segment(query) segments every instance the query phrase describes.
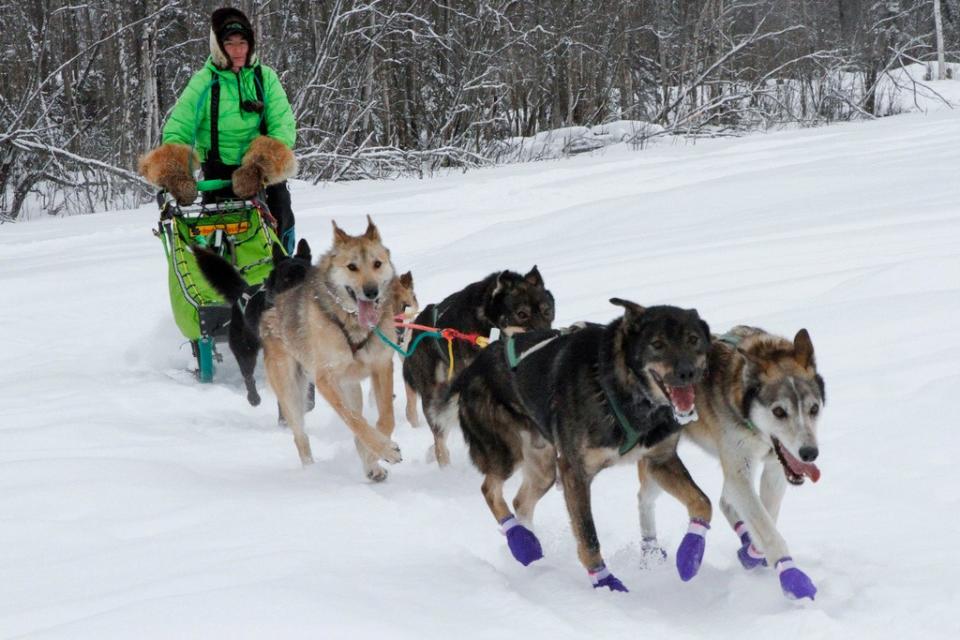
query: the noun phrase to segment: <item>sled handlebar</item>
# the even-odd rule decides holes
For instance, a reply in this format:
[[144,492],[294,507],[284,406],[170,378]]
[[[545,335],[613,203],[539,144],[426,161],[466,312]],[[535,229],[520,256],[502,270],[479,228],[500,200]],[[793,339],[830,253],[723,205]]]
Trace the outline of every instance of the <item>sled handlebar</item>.
[[201,192],[207,192],[214,191],[232,186],[232,180],[223,180],[211,179],[209,180],[202,180],[197,183],[197,189]]

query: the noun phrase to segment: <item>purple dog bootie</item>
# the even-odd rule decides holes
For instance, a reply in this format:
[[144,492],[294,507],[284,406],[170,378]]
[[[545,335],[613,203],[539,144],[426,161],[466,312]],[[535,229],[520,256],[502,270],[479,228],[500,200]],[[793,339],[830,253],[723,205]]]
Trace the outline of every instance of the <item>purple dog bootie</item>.
[[592,583],[594,588],[607,588],[613,591],[628,592],[628,590],[619,579],[617,579],[606,567],[604,563],[599,566],[588,571]]
[[787,556],[777,561],[776,568],[779,574],[779,578],[783,592],[789,599],[798,599],[807,598],[814,599],[817,590],[809,577],[795,566],[791,557]]
[[735,524],[735,531],[740,538],[742,545],[737,552],[738,558],[745,569],[751,570],[760,566],[767,567],[767,562],[762,552],[753,545],[749,534],[744,523],[740,521]]
[[541,545],[534,533],[522,525],[514,516],[510,515],[500,522],[502,533],[506,536],[509,548],[515,559],[525,566],[543,557]]
[[676,565],[680,576],[683,581],[688,581],[696,575],[700,567],[705,549],[705,536],[710,527],[708,522],[695,518],[690,521],[687,533],[682,540],[676,555]]

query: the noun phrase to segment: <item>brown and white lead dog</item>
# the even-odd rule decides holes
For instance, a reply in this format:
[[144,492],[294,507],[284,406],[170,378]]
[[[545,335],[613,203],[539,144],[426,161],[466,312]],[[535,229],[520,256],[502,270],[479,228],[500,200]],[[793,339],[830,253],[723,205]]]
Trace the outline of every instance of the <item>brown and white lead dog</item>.
[[[314,381],[317,390],[343,420],[353,433],[366,476],[373,481],[383,481],[388,474],[378,461],[401,462],[400,448],[391,438],[395,423],[393,407],[393,351],[375,334],[375,327],[388,336],[393,336],[397,293],[395,269],[377,228],[368,216],[368,227],[362,235],[352,237],[333,223],[333,245],[309,271],[303,283],[277,296],[273,308],[264,313],[260,327],[267,378],[278,398],[283,418],[293,431],[294,439],[301,461],[305,465],[313,463],[309,440],[304,431],[305,398],[308,378]],[[361,380],[371,377],[378,415],[375,429],[363,418]]]
[[[825,398],[824,381],[817,371],[812,343],[806,329],[801,329],[792,341],[752,327],[739,326],[722,336],[713,336],[708,354],[707,374],[696,386],[696,410],[699,417],[685,427],[684,435],[720,459],[724,480],[720,503],[721,510],[744,543],[738,554],[745,569],[768,564],[776,566],[784,594],[792,598],[814,597],[816,589],[811,580],[794,565],[785,541],[775,525],[787,483],[803,485],[805,475],[816,482],[821,474],[813,462],[818,457],[817,424]],[[641,527],[647,553],[663,554],[656,544],[654,504],[659,488],[641,463],[639,470],[641,482],[639,495]],[[762,463],[759,492],[755,488],[755,470]]]

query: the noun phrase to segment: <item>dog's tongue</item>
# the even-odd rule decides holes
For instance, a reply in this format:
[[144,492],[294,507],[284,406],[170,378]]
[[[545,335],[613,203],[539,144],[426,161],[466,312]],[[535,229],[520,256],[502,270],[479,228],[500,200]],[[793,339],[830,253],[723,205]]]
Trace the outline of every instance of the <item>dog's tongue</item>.
[[669,393],[671,401],[677,411],[682,414],[690,413],[693,410],[695,399],[694,385],[689,385],[684,387],[669,387]]
[[804,462],[794,457],[784,446],[780,445],[779,449],[784,459],[787,463],[793,473],[799,476],[808,476],[815,484],[820,478],[821,472],[815,464]]
[[358,319],[361,326],[371,328],[375,326],[378,320],[376,306],[374,302],[366,300],[358,300]]

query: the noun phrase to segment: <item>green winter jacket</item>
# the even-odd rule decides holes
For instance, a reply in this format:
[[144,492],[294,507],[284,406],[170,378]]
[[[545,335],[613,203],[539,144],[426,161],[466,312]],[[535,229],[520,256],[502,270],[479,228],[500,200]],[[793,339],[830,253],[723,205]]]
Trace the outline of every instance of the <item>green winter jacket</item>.
[[241,110],[240,105],[243,100],[257,100],[254,67],[260,64],[263,76],[264,116],[267,123],[267,134],[292,149],[296,138],[296,123],[285,92],[274,70],[256,61],[237,72],[218,69],[209,57],[204,67],[192,77],[174,107],[163,129],[162,143],[180,143],[194,146],[201,160],[205,161],[211,147],[210,130],[210,101],[214,75],[219,78],[220,90],[219,119],[219,149],[221,160],[225,165],[240,165],[244,154],[253,140],[260,135],[260,114]]

